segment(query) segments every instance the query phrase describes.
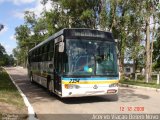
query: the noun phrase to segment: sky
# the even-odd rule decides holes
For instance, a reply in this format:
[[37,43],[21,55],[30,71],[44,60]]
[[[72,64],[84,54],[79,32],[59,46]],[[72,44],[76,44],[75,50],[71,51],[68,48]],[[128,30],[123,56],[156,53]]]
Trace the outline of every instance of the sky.
[[[22,25],[20,24],[24,24],[24,11],[31,10],[29,11],[34,11],[37,16],[39,16],[43,9],[43,5],[39,2],[42,0],[0,0],[0,24],[2,24],[4,25],[4,29],[0,31],[0,44],[1,44],[5,47],[6,51],[8,54],[12,54],[12,51],[15,47],[16,49],[17,44],[16,40],[14,36],[16,27]],[[46,9],[49,10],[52,8],[51,2],[49,1],[46,5]],[[153,21],[153,19],[152,18],[150,22],[153,23]],[[153,27],[153,24],[152,25],[151,27]]]
[[[4,25],[4,29],[0,31],[0,44],[5,47],[6,51],[8,54],[12,54],[12,51],[15,47],[16,49],[17,43],[15,37],[15,29],[16,27],[22,25],[20,24],[24,24],[24,11],[31,10],[29,11],[34,11],[37,16],[39,16],[43,8],[43,5],[39,2],[42,0],[0,0],[0,24],[2,24]],[[47,9],[50,9],[51,7],[51,5],[49,1],[46,5]]]

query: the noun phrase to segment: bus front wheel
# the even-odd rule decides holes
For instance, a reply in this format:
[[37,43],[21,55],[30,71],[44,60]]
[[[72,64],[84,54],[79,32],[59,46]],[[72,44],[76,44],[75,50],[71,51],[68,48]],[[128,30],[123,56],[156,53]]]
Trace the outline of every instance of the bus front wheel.
[[50,92],[52,92],[52,82],[50,78],[51,77],[47,77],[47,90]]

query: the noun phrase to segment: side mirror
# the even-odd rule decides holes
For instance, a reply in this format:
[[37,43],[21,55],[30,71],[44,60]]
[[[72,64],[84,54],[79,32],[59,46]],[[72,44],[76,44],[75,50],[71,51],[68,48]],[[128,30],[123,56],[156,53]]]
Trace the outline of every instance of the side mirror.
[[60,42],[59,45],[59,52],[62,52],[60,53],[64,52],[64,42]]

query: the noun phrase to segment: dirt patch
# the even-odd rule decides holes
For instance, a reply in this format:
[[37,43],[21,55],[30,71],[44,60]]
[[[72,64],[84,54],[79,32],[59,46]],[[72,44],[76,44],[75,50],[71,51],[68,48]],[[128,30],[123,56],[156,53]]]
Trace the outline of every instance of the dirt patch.
[[28,112],[26,107],[22,108],[21,109],[16,107],[16,106],[9,104],[1,102],[0,103],[0,119],[3,118],[3,119],[6,118],[10,118],[11,117],[22,120],[27,120],[28,116]]

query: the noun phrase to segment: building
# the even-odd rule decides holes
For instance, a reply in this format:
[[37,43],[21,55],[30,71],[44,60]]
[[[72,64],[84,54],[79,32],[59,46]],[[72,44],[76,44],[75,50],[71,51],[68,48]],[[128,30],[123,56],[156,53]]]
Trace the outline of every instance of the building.
[[124,66],[124,74],[128,76],[129,75],[133,75],[131,74],[135,73],[135,69],[134,64],[130,63],[125,63]]

